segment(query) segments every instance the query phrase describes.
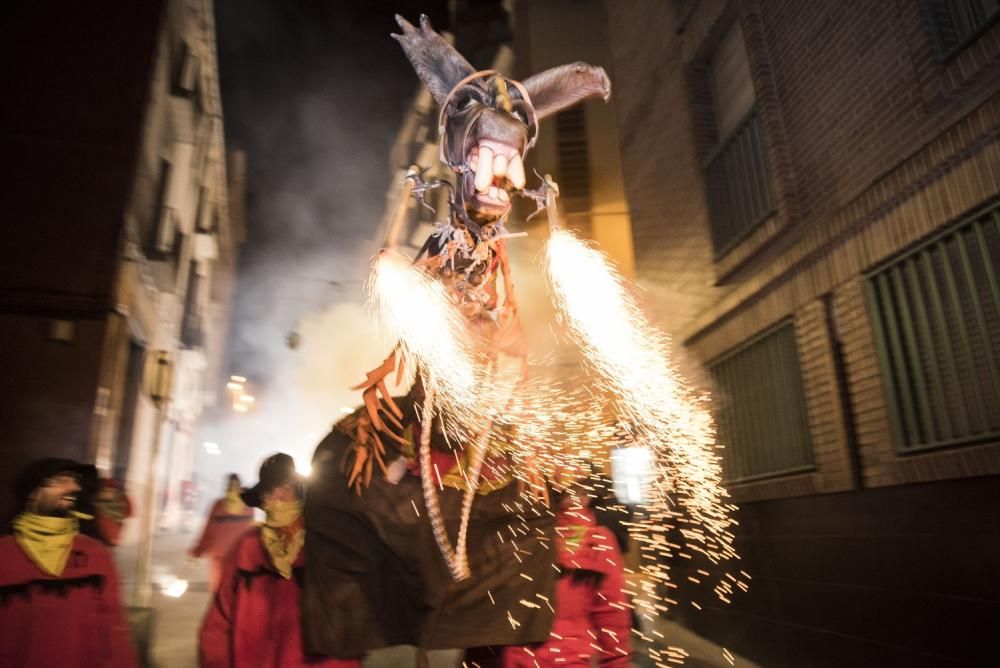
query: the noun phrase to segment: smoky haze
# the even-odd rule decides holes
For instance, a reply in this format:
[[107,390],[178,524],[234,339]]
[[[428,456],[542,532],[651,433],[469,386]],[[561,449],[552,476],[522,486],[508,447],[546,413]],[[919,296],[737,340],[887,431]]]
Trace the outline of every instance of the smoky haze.
[[[249,378],[248,390],[257,398],[250,413],[233,415],[222,406],[216,416],[204,421],[202,439],[220,443],[221,456],[199,452],[197,466],[202,479],[215,479],[231,469],[253,480],[261,457],[282,449],[306,463],[316,443],[346,407],[355,406],[360,396],[348,388],[387,353],[387,343],[378,339],[363,303],[363,280],[376,247],[375,234],[382,216],[390,174],[388,155],[406,108],[420,84],[391,33],[395,31],[394,12],[412,19],[426,12],[438,28],[447,28],[447,14],[443,0],[348,3],[328,1],[216,0],[216,12],[221,83],[227,144],[247,151],[247,242],[243,248],[229,350],[229,370]],[[295,350],[287,344],[292,333],[299,341]]]

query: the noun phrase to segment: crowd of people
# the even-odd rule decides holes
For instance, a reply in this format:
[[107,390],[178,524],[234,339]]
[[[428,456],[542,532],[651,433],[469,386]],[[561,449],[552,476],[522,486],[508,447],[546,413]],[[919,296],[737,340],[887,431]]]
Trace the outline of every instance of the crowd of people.
[[[64,459],[45,458],[28,465],[15,484],[18,512],[0,538],[0,666],[130,667],[140,665],[121,599],[119,580],[110,547],[117,544],[123,521],[131,515],[131,505],[119,482],[99,479],[95,467]],[[225,495],[213,504],[201,535],[190,555],[208,559],[213,597],[200,628],[198,643],[199,664],[206,668],[246,666],[360,668],[362,657],[334,658],[307,655],[303,650],[299,607],[303,583],[306,531],[302,513],[308,482],[297,473],[291,456],[279,452],[261,463],[258,483],[245,489],[236,475],[229,476]],[[552,631],[547,642],[533,645],[469,650],[465,664],[486,667],[630,666],[629,640],[633,621],[625,594],[623,555],[628,539],[619,519],[607,517],[606,507],[614,500],[609,483],[589,487],[591,494],[576,493],[584,477],[578,472],[554,485],[553,506],[557,518],[555,566],[559,574]],[[262,510],[265,519],[260,525],[254,522],[254,508]]]

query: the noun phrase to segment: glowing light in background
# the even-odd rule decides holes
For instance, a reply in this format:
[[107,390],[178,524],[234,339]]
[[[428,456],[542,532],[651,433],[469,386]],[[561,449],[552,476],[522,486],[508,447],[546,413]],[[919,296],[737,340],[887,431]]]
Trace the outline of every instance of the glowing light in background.
[[651,481],[653,468],[652,456],[649,448],[641,446],[614,449],[611,454],[612,477],[614,484],[615,495],[621,502],[633,505],[646,503],[649,499],[649,486]]
[[179,598],[188,590],[188,581],[186,580],[175,578],[162,590],[163,594],[166,596],[174,598]]
[[221,450],[219,444],[212,442],[207,441],[202,444],[204,449],[205,453],[210,455],[217,456],[221,454]]

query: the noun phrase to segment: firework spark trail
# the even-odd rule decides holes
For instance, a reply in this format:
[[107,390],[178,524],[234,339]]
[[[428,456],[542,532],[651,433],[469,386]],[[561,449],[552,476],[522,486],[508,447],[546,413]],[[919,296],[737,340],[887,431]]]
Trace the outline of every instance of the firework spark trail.
[[541,467],[546,473],[554,470],[557,445],[571,434],[580,445],[581,435],[590,435],[595,444],[608,433],[602,417],[580,393],[538,378],[522,378],[520,365],[506,366],[491,364],[487,355],[475,350],[475,337],[444,285],[424,270],[396,254],[383,251],[375,261],[368,285],[369,302],[377,321],[391,337],[399,342],[404,358],[418,362],[425,383],[433,383],[441,413],[446,415],[451,437],[458,441],[480,433],[486,421],[485,416],[501,413],[493,429],[494,440],[507,442],[513,451],[550,463]]
[[378,322],[390,336],[399,341],[405,358],[415,360],[424,371],[424,379],[432,378],[439,405],[457,415],[461,424],[472,420],[470,402],[476,402],[485,370],[477,363],[476,354],[466,333],[467,327],[463,317],[455,307],[443,284],[407,260],[391,252],[383,251],[376,260],[367,286],[370,304]]
[[[732,545],[732,505],[725,502],[727,493],[721,485],[721,470],[715,450],[714,428],[706,398],[693,396],[670,365],[668,340],[648,323],[624,282],[602,253],[592,248],[570,232],[555,229],[546,245],[545,268],[553,298],[586,358],[616,402],[621,417],[631,425],[637,439],[653,447],[655,476],[652,486],[652,503],[641,531],[655,555],[671,549],[664,539],[647,531],[655,522],[680,528],[687,552],[696,551],[716,564],[738,557]],[[669,581],[666,571],[649,565],[649,574],[662,581]],[[682,517],[674,509],[677,504],[684,512]]]

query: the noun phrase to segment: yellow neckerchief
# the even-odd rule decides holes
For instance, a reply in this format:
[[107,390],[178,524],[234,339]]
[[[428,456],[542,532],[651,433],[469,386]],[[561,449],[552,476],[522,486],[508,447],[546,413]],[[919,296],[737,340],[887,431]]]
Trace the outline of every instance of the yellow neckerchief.
[[239,488],[229,488],[223,498],[224,508],[227,514],[234,515],[242,515],[246,507],[240,496],[240,492]]
[[89,515],[72,511],[68,517],[55,517],[23,512],[16,517],[12,523],[16,542],[36,565],[47,574],[58,577],[63,573],[73,542],[79,531],[78,519],[93,519]]
[[300,500],[287,502],[281,501],[274,501],[268,504],[264,509],[266,516],[265,521],[261,528],[261,536],[263,544],[275,569],[286,579],[290,579],[292,572],[292,567],[304,543],[305,532],[301,526],[293,531],[281,530],[297,522],[301,517],[304,503]]

